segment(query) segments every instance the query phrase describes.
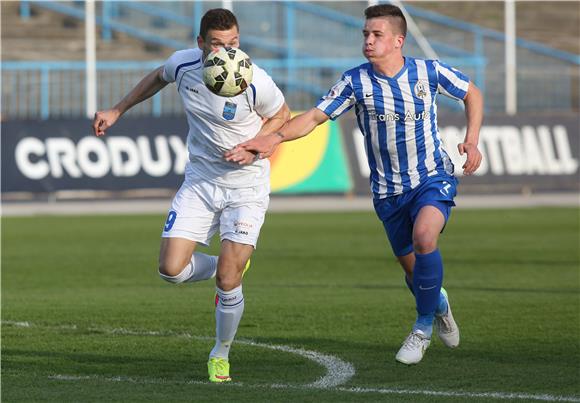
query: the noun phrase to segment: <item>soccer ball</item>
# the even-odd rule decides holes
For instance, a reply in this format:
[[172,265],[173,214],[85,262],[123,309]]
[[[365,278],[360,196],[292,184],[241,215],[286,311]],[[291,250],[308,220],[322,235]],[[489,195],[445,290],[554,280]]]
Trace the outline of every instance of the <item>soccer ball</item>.
[[248,55],[240,49],[235,48],[225,47],[210,53],[205,60],[203,71],[203,80],[208,89],[219,96],[232,97],[241,94],[251,83],[253,75],[253,70],[252,63]]

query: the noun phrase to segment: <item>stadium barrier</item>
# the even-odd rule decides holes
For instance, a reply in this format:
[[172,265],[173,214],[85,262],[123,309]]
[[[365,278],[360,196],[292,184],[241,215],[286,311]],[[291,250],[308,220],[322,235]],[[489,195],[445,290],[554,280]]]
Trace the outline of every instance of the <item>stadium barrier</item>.
[[[3,123],[2,150],[2,200],[44,198],[170,196],[180,185],[188,156],[185,141],[187,126],[185,119],[165,118],[127,118],[119,121],[103,139],[93,136],[89,121],[85,119],[34,121],[9,121]],[[462,193],[501,193],[555,191],[578,191],[579,115],[564,116],[488,117],[481,132],[480,148],[485,158],[476,176],[460,178]],[[283,144],[271,158],[271,184],[273,193],[288,194],[322,193],[343,194],[369,194],[368,175],[363,138],[356,126],[355,117],[350,115],[335,122],[330,122],[318,128],[316,133],[295,142]],[[464,136],[464,120],[454,117],[440,118],[441,136],[460,176],[462,163],[456,147]]]

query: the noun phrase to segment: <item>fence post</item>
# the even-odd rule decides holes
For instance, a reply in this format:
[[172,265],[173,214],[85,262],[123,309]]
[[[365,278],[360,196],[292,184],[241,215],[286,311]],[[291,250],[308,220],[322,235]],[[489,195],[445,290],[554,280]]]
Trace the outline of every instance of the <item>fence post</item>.
[[[485,67],[486,59],[484,53],[484,45],[483,38],[480,32],[474,32],[474,52],[476,56],[477,60],[475,82],[481,91],[485,100],[485,83],[486,79],[485,74]],[[487,110],[487,103],[485,107]]]
[[200,22],[202,15],[202,2],[199,0],[195,0],[193,6],[193,37],[194,43],[200,31]]
[[21,1],[20,2],[20,17],[24,20],[28,20],[30,17],[30,5],[29,1],[23,0]]
[[287,88],[290,89],[292,88],[294,81],[294,73],[295,51],[294,43],[295,35],[295,11],[293,5],[289,0],[284,2],[286,9],[286,44],[287,48],[286,57],[286,66]]
[[162,108],[161,97],[161,93],[159,92],[153,96],[152,103],[152,115],[155,117],[159,117],[161,116]]
[[49,75],[50,70],[47,66],[43,65],[41,69],[41,114],[41,120],[47,120],[50,115],[50,73]]
[[112,8],[112,3],[108,0],[104,0],[102,3],[102,15],[101,38],[105,41],[109,42],[112,38],[111,26]]

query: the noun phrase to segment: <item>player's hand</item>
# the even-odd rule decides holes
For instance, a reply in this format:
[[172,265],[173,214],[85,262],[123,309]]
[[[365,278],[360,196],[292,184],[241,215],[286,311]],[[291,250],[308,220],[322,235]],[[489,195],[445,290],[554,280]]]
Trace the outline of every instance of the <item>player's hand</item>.
[[241,158],[241,152],[243,151],[252,153],[255,157],[255,159],[260,159],[269,158],[274,152],[280,140],[280,137],[274,134],[270,134],[272,135],[256,137],[248,141],[242,143],[238,145],[231,150],[225,153],[225,159],[228,161],[238,162],[236,161]]
[[235,148],[226,152],[224,156],[227,161],[232,162],[238,163],[240,165],[250,165],[258,159],[258,154],[254,152],[247,151],[237,145]]
[[111,110],[100,111],[96,112],[94,118],[92,127],[95,135],[97,136],[101,136],[105,135],[105,131],[110,127],[116,122],[120,115],[119,111],[115,109],[109,109]]
[[462,155],[467,154],[467,158],[466,161],[462,167],[464,175],[468,176],[474,173],[478,168],[482,160],[482,155],[478,149],[477,145],[469,143],[460,143],[458,146],[459,154]]

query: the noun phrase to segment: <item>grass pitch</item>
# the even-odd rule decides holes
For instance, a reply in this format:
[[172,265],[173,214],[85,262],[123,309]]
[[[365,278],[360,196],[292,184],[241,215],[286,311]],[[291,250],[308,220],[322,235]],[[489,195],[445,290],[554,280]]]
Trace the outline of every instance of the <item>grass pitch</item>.
[[[246,309],[237,337],[262,345],[235,344],[230,355],[234,383],[214,386],[206,382],[206,362],[214,333],[213,282],[175,286],[161,281],[155,272],[163,216],[104,216],[3,218],[2,235],[2,400],[7,402],[28,401],[295,401],[299,402],[392,401],[529,401],[562,398],[580,401],[580,341],[579,209],[551,209],[455,210],[439,245],[445,260],[445,281],[463,341],[457,350],[447,349],[435,338],[422,363],[411,368],[395,362],[394,356],[410,329],[415,316],[414,303],[388,245],[380,223],[372,213],[310,214],[269,214],[244,285]],[[326,389],[305,387],[325,375],[327,369],[309,358],[287,351],[293,347],[335,357],[352,365],[356,372],[345,384]],[[276,351],[261,345],[284,347]],[[217,253],[217,242],[208,252]]]

